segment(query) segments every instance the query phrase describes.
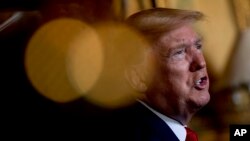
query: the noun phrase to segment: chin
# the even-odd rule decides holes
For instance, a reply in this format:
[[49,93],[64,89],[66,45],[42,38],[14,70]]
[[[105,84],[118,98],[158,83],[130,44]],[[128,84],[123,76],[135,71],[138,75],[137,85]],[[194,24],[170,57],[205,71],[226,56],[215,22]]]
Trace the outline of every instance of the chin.
[[204,93],[200,96],[194,98],[196,99],[191,100],[189,103],[190,107],[194,110],[195,113],[197,111],[206,105],[207,105],[210,100],[210,96],[209,92],[206,92]]
[[202,94],[202,96],[200,96],[198,100],[196,102],[197,107],[200,108],[205,107],[203,106],[207,105],[210,100],[210,96],[209,92],[204,93],[206,94]]

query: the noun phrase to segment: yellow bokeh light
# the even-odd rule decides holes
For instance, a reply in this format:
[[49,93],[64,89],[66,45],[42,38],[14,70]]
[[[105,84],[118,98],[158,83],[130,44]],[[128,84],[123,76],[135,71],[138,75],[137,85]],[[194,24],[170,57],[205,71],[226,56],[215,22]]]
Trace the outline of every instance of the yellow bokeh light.
[[34,35],[30,41],[26,50],[25,63],[27,74],[34,87],[44,96],[56,102],[67,102],[83,97],[90,102],[97,105],[108,108],[115,108],[127,105],[135,101],[136,92],[130,87],[125,77],[125,70],[144,61],[145,50],[148,46],[147,42],[138,34],[126,26],[120,23],[106,23],[95,25],[95,29],[82,22],[74,19],[65,18],[63,19],[58,19],[50,22],[41,27]]
[[98,79],[103,67],[103,48],[98,35],[97,34],[94,30],[90,28],[87,28],[81,32],[70,45],[70,47],[67,58],[67,64],[68,74],[72,84],[76,88],[78,92],[82,94],[86,94],[94,85]]
[[111,108],[115,108],[127,105],[135,101],[134,92],[129,85],[125,77],[125,70],[130,67],[138,64],[143,61],[145,49],[148,45],[142,37],[138,34],[126,26],[122,24],[118,23],[113,23],[103,23],[95,26],[96,31],[99,35],[103,45],[103,51],[104,55],[103,58],[103,66],[102,71],[98,80],[94,86],[85,97],[87,99],[93,103],[104,107]]
[[[71,83],[71,79],[69,78],[67,64],[68,53],[70,48],[79,37],[81,37],[82,33],[88,31],[91,35],[93,30],[86,24],[80,21],[74,19],[66,18],[57,19],[45,24],[45,25],[38,29],[38,31],[34,34],[29,43],[25,55],[25,65],[27,74],[30,80],[34,87],[38,90],[40,94],[54,101],[59,102],[68,102],[80,97],[80,93],[76,91],[75,87]],[[95,42],[99,42],[96,39]]]

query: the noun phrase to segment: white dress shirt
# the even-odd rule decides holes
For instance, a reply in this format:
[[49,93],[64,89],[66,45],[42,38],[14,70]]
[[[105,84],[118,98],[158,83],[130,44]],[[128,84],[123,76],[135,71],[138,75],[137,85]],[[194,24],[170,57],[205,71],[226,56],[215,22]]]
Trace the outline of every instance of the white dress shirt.
[[162,114],[150,107],[145,103],[139,100],[138,101],[151,111],[164,121],[171,129],[180,141],[185,141],[186,135],[186,131],[185,126],[184,126],[175,120],[172,119]]

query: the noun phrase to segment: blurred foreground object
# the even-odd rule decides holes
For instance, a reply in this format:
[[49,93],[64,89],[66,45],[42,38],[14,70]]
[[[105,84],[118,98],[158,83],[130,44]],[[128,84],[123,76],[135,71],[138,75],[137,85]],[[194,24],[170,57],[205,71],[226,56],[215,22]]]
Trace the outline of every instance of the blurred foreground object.
[[67,18],[62,18],[47,23],[38,30],[31,39],[26,50],[25,60],[26,70],[29,78],[35,88],[44,96],[56,102],[61,102],[63,103],[72,101],[81,97],[86,99],[96,105],[107,108],[116,108],[134,102],[136,96],[128,84],[125,79],[125,70],[130,67],[143,61],[144,51],[147,46],[147,42],[138,34],[126,26],[120,23],[101,23],[91,27],[85,23],[79,20]]
[[26,48],[25,61],[26,71],[29,78],[35,88],[44,96],[54,101],[59,102],[68,102],[74,100],[80,96],[71,85],[68,76],[67,77],[66,58],[69,47],[78,36],[82,32],[88,31],[90,35],[94,35],[93,30],[85,24],[77,20],[68,18],[58,19],[45,24],[45,25],[38,29],[29,42],[27,49]]
[[[134,102],[136,96],[134,92],[128,84],[125,78],[125,70],[130,67],[143,61],[145,49],[147,46],[147,42],[138,34],[126,26],[120,23],[111,22],[96,24],[95,28],[99,36],[101,44],[101,48],[94,42],[87,47],[84,48],[81,44],[85,44],[84,43],[83,39],[90,35],[86,34],[81,36],[70,49],[69,53],[68,64],[69,75],[74,85],[78,90],[79,93],[85,93],[84,96],[90,102],[102,107],[109,108],[116,108],[120,107],[125,106]],[[86,79],[92,77],[90,76],[96,77],[94,81]],[[91,89],[86,89],[86,85],[91,85]],[[96,55],[93,54],[95,51]]]

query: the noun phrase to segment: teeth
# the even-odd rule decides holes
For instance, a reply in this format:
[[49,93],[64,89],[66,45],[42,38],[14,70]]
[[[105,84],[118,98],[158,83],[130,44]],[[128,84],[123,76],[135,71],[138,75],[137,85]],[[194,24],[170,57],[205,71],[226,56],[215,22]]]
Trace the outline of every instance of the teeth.
[[200,79],[196,81],[196,85],[199,85],[200,84],[202,80]]

